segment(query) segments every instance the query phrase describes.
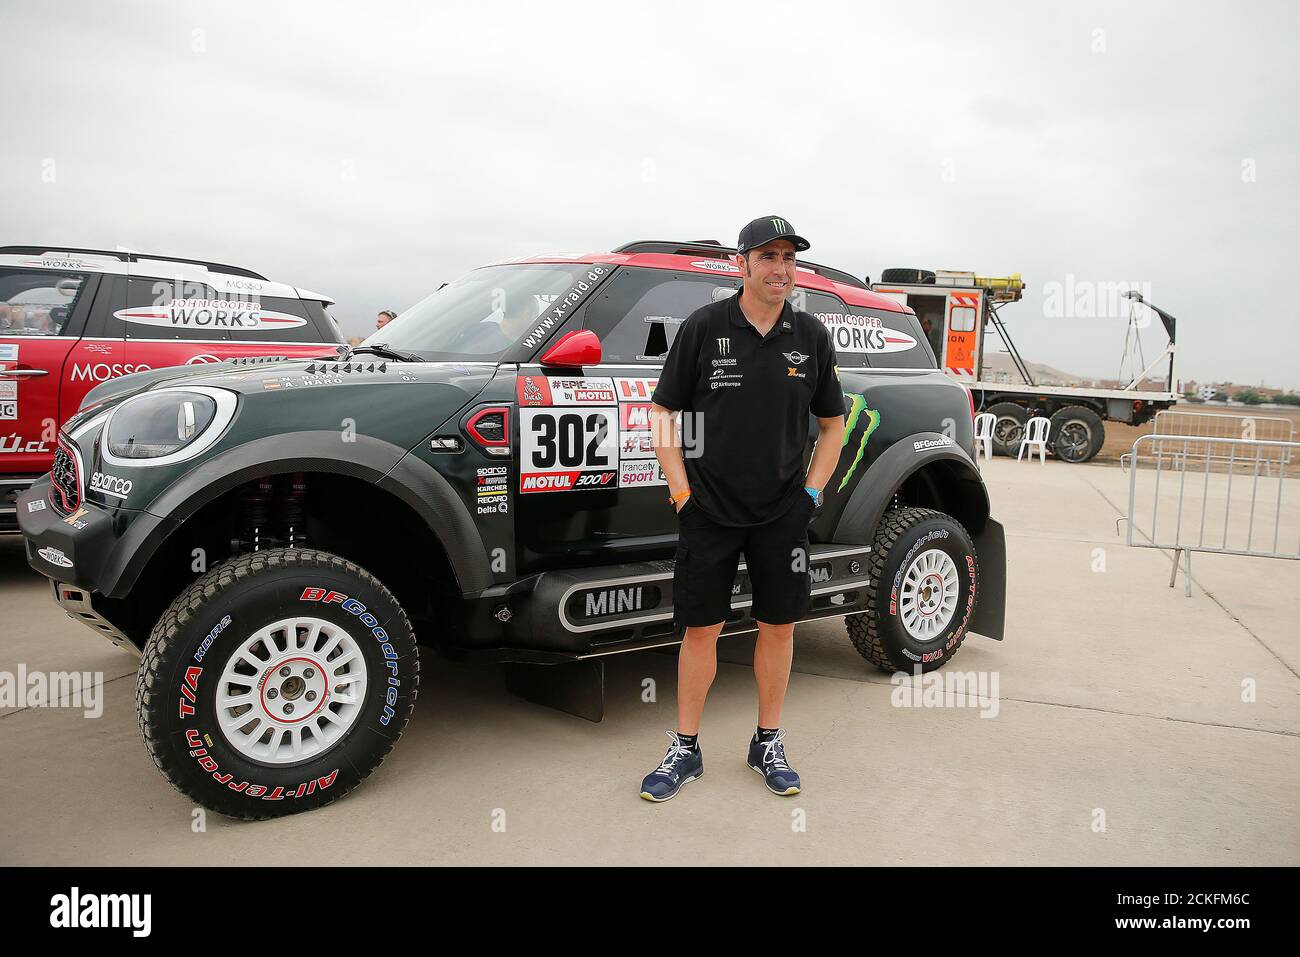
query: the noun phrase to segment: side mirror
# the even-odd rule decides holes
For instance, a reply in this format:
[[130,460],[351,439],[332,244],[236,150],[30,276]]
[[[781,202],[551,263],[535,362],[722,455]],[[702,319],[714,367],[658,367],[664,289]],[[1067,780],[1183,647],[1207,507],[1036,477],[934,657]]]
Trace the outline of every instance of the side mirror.
[[539,361],[542,366],[556,366],[576,368],[601,363],[602,351],[599,338],[591,330],[576,330],[565,334],[545,352]]

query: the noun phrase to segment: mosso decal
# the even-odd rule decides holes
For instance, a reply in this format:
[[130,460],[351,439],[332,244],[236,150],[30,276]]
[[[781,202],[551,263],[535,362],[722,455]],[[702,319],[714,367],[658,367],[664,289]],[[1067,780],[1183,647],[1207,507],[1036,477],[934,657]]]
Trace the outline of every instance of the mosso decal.
[[262,331],[287,329],[306,325],[306,319],[288,314],[264,310],[258,303],[249,301],[197,299],[172,299],[168,304],[131,308],[115,311],[114,317],[130,323],[171,328],[198,329],[233,329],[243,331]]

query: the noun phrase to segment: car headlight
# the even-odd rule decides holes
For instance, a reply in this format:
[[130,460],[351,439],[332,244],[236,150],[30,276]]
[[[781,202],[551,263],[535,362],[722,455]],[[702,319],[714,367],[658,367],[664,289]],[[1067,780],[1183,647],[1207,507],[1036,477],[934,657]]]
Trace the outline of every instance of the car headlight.
[[138,466],[166,464],[191,457],[213,443],[233,416],[236,400],[233,394],[222,390],[200,387],[153,390],[127,400],[113,410],[105,428],[101,448],[104,459],[113,464]]

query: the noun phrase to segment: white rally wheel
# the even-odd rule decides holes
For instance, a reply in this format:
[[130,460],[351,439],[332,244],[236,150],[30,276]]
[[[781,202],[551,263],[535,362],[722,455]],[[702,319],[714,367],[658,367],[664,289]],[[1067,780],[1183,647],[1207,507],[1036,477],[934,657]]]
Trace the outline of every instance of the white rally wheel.
[[216,693],[217,722],[227,743],[244,757],[268,765],[291,764],[323,754],[342,740],[360,716],[367,689],[367,666],[359,644],[347,630],[331,622],[311,617],[291,617],[267,625],[242,642],[226,661]]
[[905,571],[898,603],[899,617],[910,636],[920,642],[931,641],[945,634],[957,609],[960,581],[956,565],[946,552],[936,549],[931,549],[918,554]]

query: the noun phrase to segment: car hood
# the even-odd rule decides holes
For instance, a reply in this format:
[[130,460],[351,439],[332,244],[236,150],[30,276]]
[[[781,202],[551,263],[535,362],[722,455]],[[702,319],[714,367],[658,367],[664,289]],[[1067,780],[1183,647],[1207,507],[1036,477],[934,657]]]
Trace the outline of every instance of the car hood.
[[[89,500],[106,507],[144,508],[180,474],[201,468],[208,459],[250,443],[286,440],[290,436],[334,434],[353,444],[360,436],[404,451],[415,447],[477,397],[498,371],[495,363],[409,362],[292,360],[272,362],[228,363],[152,370],[111,380],[112,390],[96,388],[65,429],[89,473],[102,472],[133,483],[129,501],[87,491]],[[218,439],[207,450],[172,465],[105,463],[101,439],[115,409],[139,394],[163,389],[201,388],[238,393],[237,411]]]

